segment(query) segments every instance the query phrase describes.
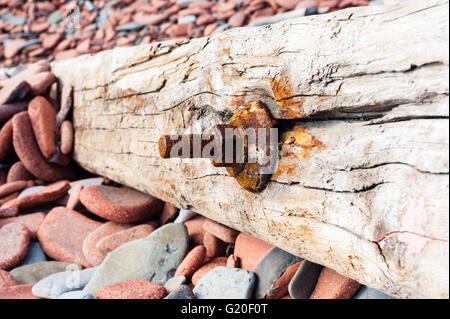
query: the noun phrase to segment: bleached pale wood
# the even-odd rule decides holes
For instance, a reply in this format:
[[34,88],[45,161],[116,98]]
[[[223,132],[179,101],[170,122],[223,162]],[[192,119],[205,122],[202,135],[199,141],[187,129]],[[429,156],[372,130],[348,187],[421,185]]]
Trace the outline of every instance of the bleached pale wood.
[[[363,283],[402,298],[424,297],[449,298],[449,246],[448,242],[449,194],[448,1],[416,1],[397,6],[377,6],[350,9],[319,16],[300,18],[269,26],[234,29],[208,38],[172,41],[127,48],[120,48],[53,64],[53,69],[62,82],[74,85],[75,159],[86,169],[201,214],[270,242],[290,252],[334,269]],[[245,191],[221,168],[213,168],[207,160],[174,159],[162,160],[157,154],[157,140],[161,134],[208,131],[217,123],[227,122],[237,105],[253,99],[263,101],[284,132],[281,137],[279,168],[266,189],[258,195]]]

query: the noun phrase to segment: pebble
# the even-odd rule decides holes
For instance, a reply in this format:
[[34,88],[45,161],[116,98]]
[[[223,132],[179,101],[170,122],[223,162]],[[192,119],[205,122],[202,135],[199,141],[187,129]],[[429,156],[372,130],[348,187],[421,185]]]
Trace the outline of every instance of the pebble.
[[41,212],[37,212],[39,213],[34,213],[16,216],[14,217],[0,219],[0,228],[8,224],[13,223],[17,223],[21,224],[25,227],[26,227],[30,234],[31,238],[35,238],[37,234],[37,232],[46,215]]
[[240,233],[236,239],[234,253],[235,256],[239,259],[242,270],[243,269],[252,271],[256,265],[273,247],[273,246],[266,242],[244,233]]
[[26,110],[28,105],[28,102],[17,102],[15,103],[9,104],[5,104],[0,107],[0,124],[7,121],[11,118],[16,114]]
[[264,297],[267,299],[279,299],[288,294],[288,290],[289,284],[294,276],[296,272],[303,262],[304,261],[299,261],[299,262],[291,264],[277,280],[273,283],[272,288],[269,294]]
[[187,232],[186,228],[183,224],[175,223],[170,223],[159,228],[145,238],[126,243],[108,254],[96,273],[84,290],[86,292],[96,296],[98,290],[106,285],[131,280],[147,280],[160,285],[164,285],[173,275],[186,253],[187,245]]
[[247,270],[243,270],[238,268],[231,268],[220,266],[213,269],[203,276],[194,287],[193,292],[198,299],[251,299],[256,280],[255,274]]
[[62,154],[68,154],[72,151],[73,145],[73,137],[74,139],[73,132],[73,127],[71,122],[66,120],[61,124],[60,131],[61,145],[60,147]]
[[179,212],[178,216],[175,220],[174,222],[177,223],[184,223],[189,220],[197,216],[198,214],[190,210],[180,209]]
[[358,291],[353,297],[353,299],[396,299],[384,293],[373,288],[371,288],[367,286],[362,286]]
[[26,95],[27,95],[31,88],[29,83],[24,81],[14,80],[16,81],[11,81],[7,83],[4,87],[0,89],[0,105],[13,103],[19,101],[23,100]]
[[203,229],[207,232],[213,235],[218,238],[224,242],[232,244],[235,243],[236,239],[240,232],[224,225],[218,223],[210,219],[206,219],[204,223],[203,224]]
[[204,246],[200,245],[194,248],[188,253],[179,266],[175,272],[175,276],[183,276],[188,279],[190,279],[194,273],[203,263],[205,259],[206,255],[206,250]]
[[35,140],[30,120],[27,112],[22,112],[13,116],[13,143],[15,151],[22,163],[29,172],[42,181],[50,182],[60,180],[69,180],[73,179],[74,175],[73,171],[69,168],[47,163],[41,154],[38,146]]
[[211,258],[222,256],[225,254],[226,246],[228,245],[213,235],[209,233],[206,232],[204,236],[203,243],[204,246],[206,250],[206,257]]
[[229,18],[228,23],[230,25],[233,27],[241,27],[244,23],[246,18],[246,14],[242,11],[240,11],[236,13]]
[[14,217],[18,215],[19,211],[17,208],[9,208],[1,209],[0,207],[0,219],[5,218]]
[[0,162],[4,161],[11,152],[13,150],[12,137],[12,122],[10,119],[0,130]]
[[178,23],[180,24],[189,23],[195,23],[197,19],[198,18],[194,15],[189,15],[181,17],[178,19]]
[[55,110],[45,98],[41,96],[37,96],[29,102],[28,113],[32,126],[37,143],[43,156],[49,159],[55,154],[56,150],[55,142],[56,132],[56,114]]
[[280,6],[289,10],[290,10],[294,9],[297,5],[299,1],[300,0],[275,0],[276,3]]
[[[255,297],[259,299],[265,298],[277,294],[280,289],[285,291],[278,297],[284,296],[288,290],[288,282],[282,287],[275,284],[277,280],[281,277],[290,266],[301,261],[302,259],[274,246],[263,258],[262,258],[254,268],[254,271],[258,278],[258,282],[255,289]],[[295,269],[291,274],[289,280],[291,279],[297,269]]]
[[66,208],[72,210],[77,210],[81,204],[81,203],[79,199],[79,195],[83,187],[81,184],[78,184],[74,186],[69,190],[69,198],[66,205]]
[[19,284],[33,284],[55,273],[72,270],[81,270],[81,266],[76,264],[72,264],[64,262],[52,261],[47,261],[43,262],[40,262],[28,265],[19,266],[10,271],[10,273]]
[[300,266],[291,280],[288,287],[289,294],[292,298],[297,299],[308,299],[316,286],[317,280],[323,268],[324,267],[320,265],[306,260],[304,260]]
[[52,274],[44,278],[39,281],[33,286],[32,291],[33,295],[43,298],[52,299],[56,299],[61,295],[67,292],[75,290],[79,290],[83,288],[89,281],[97,270],[97,267],[92,267],[81,270],[77,270],[60,272]]
[[180,285],[180,286],[168,294],[164,299],[196,299],[191,287],[187,285]]
[[161,299],[167,294],[166,290],[163,286],[144,280],[130,280],[105,286],[98,290],[97,295],[97,299]]
[[96,247],[101,253],[106,254],[114,250],[124,244],[128,242],[146,237],[152,233],[157,227],[156,225],[144,224],[133,227],[120,231],[115,232],[100,239],[96,245]]
[[170,293],[175,290],[180,286],[185,283],[186,283],[187,279],[185,276],[181,275],[182,276],[178,275],[175,274],[175,276],[169,279],[164,285],[164,287],[167,291],[167,293]]
[[70,185],[68,181],[59,181],[61,182],[56,182],[34,192],[26,195],[20,196],[17,198],[2,205],[2,208],[17,208],[21,210],[38,206],[43,204],[52,202],[57,200],[66,195],[69,189],[70,189]]
[[55,75],[51,72],[43,72],[35,74],[33,77],[27,79],[28,84],[29,83],[33,95],[39,95],[44,93],[56,80],[56,79]]
[[33,177],[29,171],[28,171],[20,161],[13,163],[8,172],[7,178],[7,182],[10,182],[22,180],[28,180],[33,179]]
[[4,197],[12,193],[23,190],[25,188],[28,186],[28,182],[26,181],[14,181],[16,182],[12,182],[4,184],[0,186],[0,198]]
[[96,178],[90,178],[74,181],[71,184],[71,189],[67,192],[70,194],[74,191],[74,187],[78,185],[85,187],[93,185],[102,185],[104,182],[104,178],[100,177]]
[[16,286],[12,286],[1,288],[0,289],[0,299],[39,299],[32,294],[32,286],[34,285],[14,285]]
[[82,247],[83,254],[91,266],[97,266],[103,261],[107,254],[98,249],[97,245],[102,238],[116,232],[124,230],[132,226],[125,224],[120,224],[113,222],[108,222],[101,225],[87,235],[83,242]]
[[[46,255],[56,260],[80,264],[86,267],[90,267],[90,264],[83,255],[82,248],[84,239],[93,231],[101,225],[101,223],[88,218],[75,211],[69,210],[63,207],[55,207],[50,211],[38,230],[37,236]],[[70,233],[70,237],[66,236]]]
[[63,35],[61,32],[56,32],[58,33],[47,34],[49,33],[41,33],[39,37],[42,43],[42,47],[48,49],[52,48],[58,44]]
[[329,268],[324,268],[321,272],[317,281],[315,288],[310,297],[310,299],[349,299],[353,297],[353,296],[361,286],[359,283],[352,279],[341,275],[335,271]]
[[44,262],[47,261],[46,257],[38,241],[31,241],[30,244],[28,252],[25,259],[24,260],[21,264],[21,266],[33,264],[40,262]]
[[159,216],[159,222],[162,226],[163,225],[169,222],[173,222],[176,218],[178,214],[179,210],[179,209],[172,204],[166,202],[160,215]]
[[202,216],[198,216],[184,223],[187,228],[188,232],[190,245],[203,245],[203,240],[205,232],[203,229],[203,224],[206,219],[206,218]]
[[63,17],[62,13],[58,10],[55,11],[53,11],[47,18],[47,23],[49,24],[56,25],[62,21]]
[[0,289],[6,287],[17,285],[17,283],[13,276],[8,273],[7,271],[0,269]]
[[83,292],[85,291],[79,290],[74,290],[62,294],[56,299],[93,299],[93,296],[90,294]]
[[42,190],[46,188],[46,186],[40,185],[38,186],[34,186],[25,188],[23,191],[21,191],[18,197],[23,197],[36,192],[40,190]]
[[[7,45],[5,46],[3,54],[5,58],[11,58],[15,56],[20,50],[20,48],[25,42],[26,44],[26,40],[19,38],[14,40]],[[0,104],[4,104],[2,103],[0,103]]]
[[239,261],[237,257],[232,254],[229,257],[228,255],[226,266],[232,268],[239,268]]
[[80,193],[80,200],[84,206],[95,214],[108,220],[120,223],[131,223],[147,219],[160,212],[164,203],[158,199],[150,195],[128,188],[123,188],[101,185],[92,185],[84,188]]
[[31,237],[28,231],[22,224],[16,223],[10,223],[0,228],[0,269],[10,269],[24,260],[27,254]]
[[226,266],[227,261],[227,257],[218,257],[213,259],[207,263],[203,265],[192,275],[192,279],[191,280],[194,285],[196,285],[201,278],[207,273],[213,269],[220,266]]

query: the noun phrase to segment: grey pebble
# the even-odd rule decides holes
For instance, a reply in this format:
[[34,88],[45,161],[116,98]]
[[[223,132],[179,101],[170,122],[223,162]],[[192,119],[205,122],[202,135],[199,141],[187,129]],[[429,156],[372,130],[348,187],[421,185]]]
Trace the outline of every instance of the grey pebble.
[[93,299],[93,296],[90,294],[86,293],[81,290],[75,290],[73,291],[67,292],[60,295],[57,299]]
[[64,262],[52,261],[46,261],[17,267],[10,271],[10,273],[19,284],[33,284],[50,275],[60,272],[68,270],[72,270],[76,269],[81,270],[81,266],[76,264],[72,264]]
[[267,296],[274,295],[280,287],[274,287],[273,285],[277,279],[281,277],[284,272],[289,266],[302,260],[302,258],[293,255],[277,247],[274,247],[260,260],[253,270],[258,278],[255,290],[255,297],[259,299],[265,298]]
[[52,299],[56,299],[61,295],[67,292],[75,290],[79,290],[83,288],[89,281],[97,270],[98,267],[87,268],[87,269],[55,273],[43,279],[38,282],[32,287],[32,291],[33,295],[43,298]]
[[143,28],[143,25],[134,23],[130,23],[128,24],[117,26],[116,25],[115,30],[119,32],[122,31],[129,31],[138,30]]
[[98,270],[83,290],[91,294],[96,297],[97,291],[106,285],[130,280],[146,280],[163,286],[174,274],[177,268],[186,254],[188,239],[187,230],[183,223],[169,223],[157,229],[147,237],[126,243],[109,253],[100,266]]
[[193,290],[194,295],[199,299],[251,299],[256,279],[255,274],[247,270],[242,269],[219,266],[206,273],[197,283]]
[[196,299],[196,297],[192,291],[192,289],[187,285],[181,285],[176,289],[168,294],[164,299]]
[[170,278],[164,285],[164,288],[166,288],[167,292],[170,293],[186,282],[186,278],[183,274],[182,276],[178,276]]
[[195,23],[197,19],[197,17],[193,15],[189,15],[181,17],[178,19],[178,23],[180,24],[191,23]]
[[306,260],[304,260],[300,266],[292,279],[289,284],[288,288],[289,294],[292,298],[297,299],[308,299],[313,291],[317,282],[319,276],[323,268],[324,267],[320,265]]
[[396,299],[384,293],[373,288],[371,288],[367,286],[362,286],[358,291],[353,297],[353,299]]
[[39,39],[32,39],[28,41],[23,44],[19,47],[20,50],[29,46],[37,44],[41,44],[41,40]]
[[63,17],[62,13],[58,10],[56,10],[50,14],[47,18],[47,23],[49,24],[56,25],[62,21]]
[[179,213],[177,217],[174,222],[175,223],[183,223],[189,220],[198,215],[197,213],[193,212],[190,210],[180,209]]

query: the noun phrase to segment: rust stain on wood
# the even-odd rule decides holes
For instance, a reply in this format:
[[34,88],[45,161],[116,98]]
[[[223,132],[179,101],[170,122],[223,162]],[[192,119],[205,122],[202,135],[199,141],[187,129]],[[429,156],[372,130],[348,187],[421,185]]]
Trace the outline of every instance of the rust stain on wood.
[[284,77],[279,79],[280,80],[269,79],[270,83],[270,86],[276,100],[277,105],[278,105],[281,118],[286,119],[292,119],[306,117],[302,115],[303,98],[298,97],[294,98],[293,90],[289,78]]

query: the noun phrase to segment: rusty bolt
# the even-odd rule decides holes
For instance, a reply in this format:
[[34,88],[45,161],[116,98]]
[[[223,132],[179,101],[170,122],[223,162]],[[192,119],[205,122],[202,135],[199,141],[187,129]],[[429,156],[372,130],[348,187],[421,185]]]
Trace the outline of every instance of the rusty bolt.
[[[197,134],[173,135],[165,135],[161,136],[158,142],[159,153],[162,158],[210,158],[214,167],[233,167],[245,162],[247,158],[247,143],[238,130],[228,124],[220,124],[215,126],[213,132],[205,139],[205,135]],[[232,158],[227,158],[226,155],[231,156],[226,151],[226,147],[232,147]],[[226,129],[233,129],[234,134],[228,138]],[[177,150],[173,149],[177,145],[179,145]],[[187,154],[182,154],[183,148]],[[215,150],[219,150],[218,154],[215,153]]]

